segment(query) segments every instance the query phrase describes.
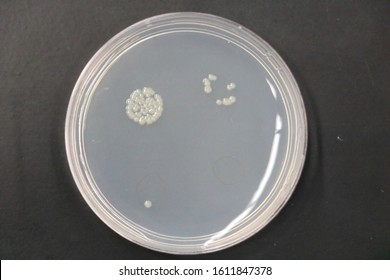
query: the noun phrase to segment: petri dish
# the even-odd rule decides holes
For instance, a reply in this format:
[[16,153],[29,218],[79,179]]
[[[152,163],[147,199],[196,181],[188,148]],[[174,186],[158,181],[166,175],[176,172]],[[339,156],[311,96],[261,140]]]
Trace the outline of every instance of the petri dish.
[[84,199],[99,218],[113,230],[128,240],[150,249],[173,254],[197,254],[217,251],[234,245],[252,236],[271,221],[290,197],[298,181],[305,158],[307,139],[306,115],[300,91],[292,74],[277,52],[260,37],[239,24],[214,15],[195,13],[171,13],[148,18],[127,28],[108,41],[91,59],[81,74],[72,93],[67,113],[65,131],[67,156],[74,179]]

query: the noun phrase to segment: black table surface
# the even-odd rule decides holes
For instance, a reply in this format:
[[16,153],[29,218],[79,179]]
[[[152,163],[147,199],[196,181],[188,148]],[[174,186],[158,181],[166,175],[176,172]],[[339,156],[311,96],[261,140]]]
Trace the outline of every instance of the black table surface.
[[[264,259],[390,259],[390,251],[390,10],[390,1],[255,1],[251,0],[231,1],[127,1],[123,0],[65,1],[54,0],[32,1],[15,1],[0,1],[0,258],[5,259]],[[191,256],[177,256],[155,252],[133,244],[118,235],[101,222],[83,200],[71,176],[67,161],[64,143],[64,123],[68,102],[74,85],[83,68],[96,51],[110,38],[133,23],[153,15],[179,11],[191,11],[215,14],[233,20],[254,31],[272,45],[290,67],[300,87],[306,106],[309,130],[308,154],[301,178],[290,200],[277,217],[264,229],[249,239],[231,248],[211,254]]]

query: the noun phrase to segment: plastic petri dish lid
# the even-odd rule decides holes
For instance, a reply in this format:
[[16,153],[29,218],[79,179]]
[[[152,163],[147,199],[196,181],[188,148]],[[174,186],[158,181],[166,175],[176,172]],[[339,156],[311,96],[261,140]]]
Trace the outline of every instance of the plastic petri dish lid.
[[74,88],[68,108],[65,131],[67,156],[74,179],[84,199],[99,218],[120,235],[137,244],[158,251],[179,254],[196,254],[221,250],[243,241],[264,227],[279,211],[289,198],[299,178],[305,158],[307,135],[306,115],[299,89],[289,69],[273,48],[257,35],[238,24],[216,16],[196,13],[172,13],[146,19],[129,27],[108,41],[93,57],[83,71]]

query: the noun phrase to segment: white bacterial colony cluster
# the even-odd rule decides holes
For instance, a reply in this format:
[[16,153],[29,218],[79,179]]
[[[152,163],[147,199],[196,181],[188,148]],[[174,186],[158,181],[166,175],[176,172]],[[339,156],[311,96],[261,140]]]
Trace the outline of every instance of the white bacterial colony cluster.
[[[212,92],[212,88],[211,86],[212,82],[216,81],[218,78],[217,76],[213,74],[209,74],[208,77],[203,79],[204,91],[206,94],[210,94]],[[217,105],[229,106],[235,103],[236,102],[236,98],[235,96],[231,96],[226,98],[221,99],[217,99],[216,102]],[[226,89],[229,91],[231,91],[235,89],[236,88],[236,84],[232,82],[228,84],[227,83]]]
[[229,96],[231,97],[221,99],[217,99],[216,102],[217,105],[220,105],[229,106],[236,102],[236,98],[233,96]]
[[160,117],[162,113],[163,109],[163,101],[161,96],[155,92],[152,88],[148,87],[144,87],[143,89],[137,89],[131,93],[130,97],[126,101],[126,112],[129,118],[135,122],[141,125],[149,125],[157,121]]
[[212,91],[211,82],[213,82],[217,80],[217,76],[212,74],[209,74],[208,77],[203,79],[204,91],[206,94],[210,94]]

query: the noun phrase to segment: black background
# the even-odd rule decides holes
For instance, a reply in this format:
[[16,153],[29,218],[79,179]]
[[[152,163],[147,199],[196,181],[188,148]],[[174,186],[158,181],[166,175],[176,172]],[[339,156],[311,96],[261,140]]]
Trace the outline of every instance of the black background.
[[[243,259],[390,259],[390,253],[390,70],[390,1],[156,1],[48,1],[0,1],[0,221],[0,258],[5,259],[168,259],[172,258]],[[265,229],[246,241],[227,250],[201,256],[175,256],[151,251],[135,245],[116,234],[100,221],[84,202],[70,174],[64,148],[64,123],[67,106],[73,86],[86,63],[105,42],[121,30],[144,18],[163,13],[179,11],[193,11],[211,13],[231,19],[256,32],[276,49],[291,69],[301,89],[307,111],[309,126],[309,142],[307,158],[303,173],[296,190],[284,209]]]

